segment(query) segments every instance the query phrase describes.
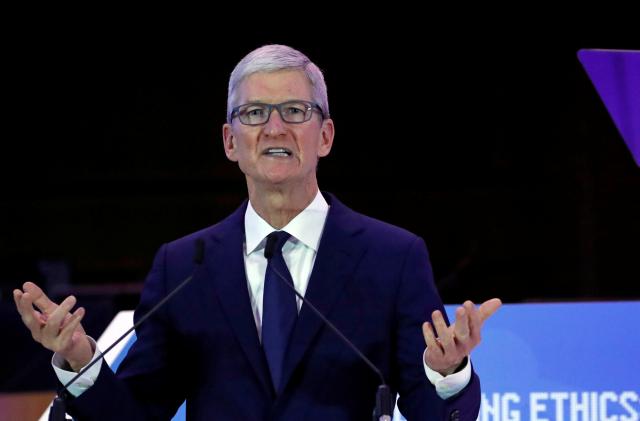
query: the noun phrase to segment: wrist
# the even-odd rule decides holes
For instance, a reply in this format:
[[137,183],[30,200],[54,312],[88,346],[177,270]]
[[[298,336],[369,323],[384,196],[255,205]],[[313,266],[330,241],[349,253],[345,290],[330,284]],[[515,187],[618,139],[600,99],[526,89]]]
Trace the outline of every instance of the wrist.
[[94,346],[86,335],[80,340],[85,342],[85,345],[79,347],[77,355],[70,356],[65,358],[66,361],[72,371],[78,372],[84,367],[91,362],[92,359],[95,352]]
[[446,376],[460,372],[466,366],[468,358],[466,355],[462,360],[462,361],[448,369],[442,371],[438,371],[442,376],[446,377]]

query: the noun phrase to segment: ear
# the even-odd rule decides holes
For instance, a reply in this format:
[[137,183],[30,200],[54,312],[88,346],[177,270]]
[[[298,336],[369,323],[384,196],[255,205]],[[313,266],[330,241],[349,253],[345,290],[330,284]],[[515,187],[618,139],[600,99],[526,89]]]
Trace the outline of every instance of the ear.
[[332,119],[326,119],[322,121],[322,126],[320,134],[320,140],[317,152],[319,157],[324,157],[328,155],[331,149],[333,142],[335,131],[334,124]]
[[236,149],[235,138],[233,134],[233,128],[231,124],[225,123],[223,126],[223,144],[227,158],[232,161],[236,162],[239,160],[236,156]]

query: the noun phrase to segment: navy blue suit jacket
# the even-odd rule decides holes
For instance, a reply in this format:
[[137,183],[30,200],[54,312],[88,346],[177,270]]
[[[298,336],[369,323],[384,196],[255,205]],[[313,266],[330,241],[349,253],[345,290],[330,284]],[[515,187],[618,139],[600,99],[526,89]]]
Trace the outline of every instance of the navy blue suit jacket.
[[[145,322],[137,332],[137,339],[115,376],[104,363],[96,384],[79,397],[70,401],[70,411],[79,419],[170,419],[182,402],[187,399],[187,419],[192,420],[306,420],[370,420],[379,379],[307,306],[302,306],[286,356],[283,392],[278,397],[274,393],[251,309],[243,258],[245,202],[238,210],[218,224],[162,246],[146,282],[136,317],[140,317],[194,270],[195,239],[205,240],[205,260],[192,281],[157,314]],[[476,374],[462,392],[447,400],[440,399],[424,373],[422,357],[425,346],[421,326],[434,309],[444,309],[434,284],[426,247],[422,239],[404,230],[352,211],[330,194],[325,194],[330,208],[306,295],[382,372],[393,391],[400,394],[399,408],[408,420],[476,419],[480,403],[480,387]]]

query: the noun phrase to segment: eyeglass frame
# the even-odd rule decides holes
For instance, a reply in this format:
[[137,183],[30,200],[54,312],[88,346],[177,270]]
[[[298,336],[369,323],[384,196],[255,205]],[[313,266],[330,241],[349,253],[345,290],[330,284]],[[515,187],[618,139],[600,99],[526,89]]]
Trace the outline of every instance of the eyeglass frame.
[[[290,100],[276,104],[271,104],[259,102],[253,102],[242,104],[233,108],[229,118],[231,123],[236,116],[241,124],[249,126],[259,126],[267,124],[274,108],[277,110],[280,117],[283,121],[289,124],[301,124],[311,120],[314,111],[319,112],[323,120],[325,119],[325,115],[320,105],[312,101],[300,100]],[[239,117],[239,112],[240,108],[250,105],[263,106],[267,107],[267,119],[262,123],[252,124],[243,122]],[[309,117],[302,121],[298,122],[287,121],[283,116],[281,106],[292,103],[300,103],[307,106],[307,112],[310,110]]]

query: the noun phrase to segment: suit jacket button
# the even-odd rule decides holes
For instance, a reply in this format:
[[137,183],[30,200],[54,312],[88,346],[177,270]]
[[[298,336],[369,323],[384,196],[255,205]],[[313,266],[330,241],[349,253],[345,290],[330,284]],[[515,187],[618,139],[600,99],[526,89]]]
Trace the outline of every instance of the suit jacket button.
[[459,421],[460,419],[460,411],[456,409],[457,410],[452,411],[449,418],[452,421]]

